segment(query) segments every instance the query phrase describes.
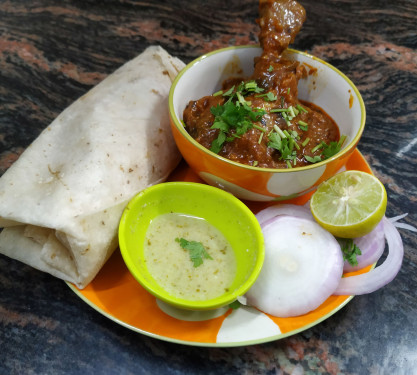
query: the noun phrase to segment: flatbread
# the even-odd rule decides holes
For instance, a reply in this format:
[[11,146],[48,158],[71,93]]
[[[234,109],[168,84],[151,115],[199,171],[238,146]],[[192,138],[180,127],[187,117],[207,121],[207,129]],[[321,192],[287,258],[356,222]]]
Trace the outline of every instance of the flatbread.
[[62,112],[22,154],[0,179],[0,227],[4,227],[0,235],[0,253],[75,284],[80,288],[85,287],[95,276],[117,246],[117,230],[122,211],[133,196],[147,187],[164,181],[181,159],[169,128],[168,95],[172,81],[185,64],[171,56],[159,46],[152,46],[117,70]]

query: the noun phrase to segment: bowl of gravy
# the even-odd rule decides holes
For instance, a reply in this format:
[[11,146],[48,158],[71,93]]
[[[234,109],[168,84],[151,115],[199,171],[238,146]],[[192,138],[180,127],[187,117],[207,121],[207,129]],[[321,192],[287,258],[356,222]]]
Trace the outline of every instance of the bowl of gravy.
[[226,48],[209,53],[188,64],[175,80],[171,88],[169,100],[171,127],[177,146],[190,167],[207,183],[230,192],[241,199],[255,201],[282,201],[301,196],[313,190],[323,181],[331,177],[342,168],[357,145],[364,129],[366,114],[364,103],[358,90],[349,78],[337,69],[324,61],[306,53],[287,48],[276,58],[264,53],[263,49],[257,46],[239,46]]
[[262,267],[264,256],[263,238],[260,227],[253,213],[239,200],[232,195],[220,189],[207,185],[188,182],[166,182],[146,189],[134,197],[127,206],[121,218],[119,229],[119,241],[121,253],[130,272],[146,290],[162,301],[180,308],[195,310],[207,310],[225,306],[233,302],[247,291],[256,279]]

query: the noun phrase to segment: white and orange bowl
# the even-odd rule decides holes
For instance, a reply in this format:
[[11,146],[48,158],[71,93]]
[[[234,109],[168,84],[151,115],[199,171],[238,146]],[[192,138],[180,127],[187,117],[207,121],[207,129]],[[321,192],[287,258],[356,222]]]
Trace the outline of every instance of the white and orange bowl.
[[307,166],[289,169],[260,168],[238,163],[217,155],[201,145],[188,134],[182,123],[184,109],[189,102],[214,93],[220,89],[223,81],[229,77],[236,76],[249,77],[253,71],[255,57],[260,55],[262,51],[258,46],[240,46],[221,49],[202,56],[188,64],[178,75],[172,85],[169,96],[169,111],[172,131],[176,144],[189,166],[207,183],[221,188],[232,193],[240,199],[256,201],[273,201],[286,200],[301,196],[312,190],[323,181],[329,178],[342,168],[357,145],[364,129],[366,116],[364,102],[357,88],[342,72],[320,59],[306,53],[290,49],[285,51],[286,57],[298,61],[306,66],[307,70],[316,72],[299,81],[298,87],[300,99],[310,102],[322,108],[338,125],[340,133],[347,136],[341,151],[329,159]]

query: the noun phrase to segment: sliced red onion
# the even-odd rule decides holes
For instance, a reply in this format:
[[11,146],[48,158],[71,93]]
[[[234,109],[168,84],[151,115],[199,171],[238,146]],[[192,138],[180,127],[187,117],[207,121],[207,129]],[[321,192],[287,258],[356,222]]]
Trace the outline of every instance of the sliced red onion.
[[261,226],[262,227],[268,224],[268,222],[278,216],[282,215],[286,215],[296,217],[306,218],[307,219],[314,220],[310,210],[309,206],[302,206],[291,204],[278,204],[269,207],[257,213],[256,217]]
[[274,316],[285,317],[302,315],[317,308],[332,294],[339,284],[343,271],[343,259],[339,244],[333,236],[312,220],[303,218],[280,215],[271,220],[268,218],[269,223],[263,226],[263,230],[265,245],[265,261],[261,272],[257,280],[246,295],[248,304],[256,307],[262,311]]
[[396,222],[406,217],[407,215],[408,217],[408,213],[406,213],[390,218],[387,219],[394,223],[395,222]]
[[350,272],[358,270],[374,263],[378,261],[378,260],[384,252],[385,244],[384,226],[382,220],[370,233],[362,237],[354,239],[354,243],[358,246],[361,251],[361,255],[358,255],[357,258],[358,264],[355,266],[351,265],[348,261],[345,261],[344,266],[344,272]]
[[413,232],[417,232],[417,228],[416,228],[409,224],[403,223],[399,223],[398,221],[402,219],[408,215],[408,213],[404,213],[406,214],[399,215],[388,219],[390,221],[394,224],[395,227],[404,229],[409,230]]
[[360,295],[374,292],[392,281],[398,273],[401,267],[404,252],[402,240],[398,231],[391,221],[384,217],[382,221],[383,223],[383,228],[388,245],[388,255],[383,263],[367,273],[349,277],[342,278],[337,288],[333,294],[336,295]]
[[417,228],[416,228],[409,224],[403,223],[393,222],[395,223],[393,223],[395,227],[408,230],[413,232],[417,232]]

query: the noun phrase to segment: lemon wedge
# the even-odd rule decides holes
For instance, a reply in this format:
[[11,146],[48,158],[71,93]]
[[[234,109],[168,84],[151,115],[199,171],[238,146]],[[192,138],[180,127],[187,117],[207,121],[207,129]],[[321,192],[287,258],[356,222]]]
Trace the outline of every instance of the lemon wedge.
[[373,230],[383,217],[386,211],[387,199],[386,191],[382,183],[373,175],[360,171],[350,170],[338,174],[332,177],[321,184],[311,198],[310,205],[311,211],[316,221],[324,228],[336,237],[349,238],[354,238],[363,236]]

